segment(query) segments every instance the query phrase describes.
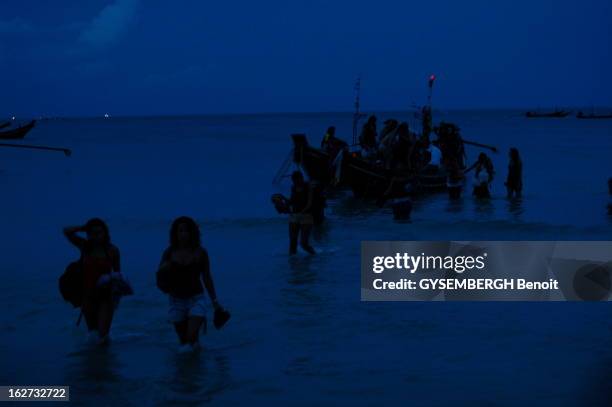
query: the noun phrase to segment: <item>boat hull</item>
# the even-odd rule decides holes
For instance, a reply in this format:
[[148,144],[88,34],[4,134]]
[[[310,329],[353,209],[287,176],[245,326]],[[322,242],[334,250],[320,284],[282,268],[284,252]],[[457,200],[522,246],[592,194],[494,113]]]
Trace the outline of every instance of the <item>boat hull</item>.
[[0,133],[0,139],[23,139],[26,135],[35,125],[36,121],[32,120],[31,122],[23,126],[13,129],[1,132]]
[[571,112],[560,111],[558,112],[546,113],[542,113],[528,112],[524,115],[528,118],[563,118],[567,117],[570,113]]
[[577,115],[576,118],[579,119],[588,120],[607,119],[612,119],[612,115]]
[[294,145],[294,155],[293,162],[302,168],[310,180],[316,181],[322,185],[326,186],[335,184],[335,174],[334,161],[335,157],[333,157],[327,152],[309,145],[305,135],[301,134],[293,134],[292,138]]
[[350,187],[355,197],[365,199],[383,199],[404,197],[409,195],[442,192],[446,190],[448,174],[444,169],[438,169],[424,170],[415,175],[402,172],[386,170],[355,155],[348,155],[345,159],[342,171],[342,182]]
[[[446,191],[448,174],[445,169],[425,170],[417,174],[409,174],[405,172],[388,170],[377,164],[365,159],[357,152],[349,152],[343,149],[341,159],[334,164],[335,158],[320,149],[309,146],[305,135],[295,133],[292,137],[294,145],[294,162],[300,166],[311,180],[316,181],[325,186],[332,186],[337,189],[347,187],[351,189],[355,197],[365,199],[395,198],[415,194],[432,193]],[[340,168],[335,167],[340,164]]]

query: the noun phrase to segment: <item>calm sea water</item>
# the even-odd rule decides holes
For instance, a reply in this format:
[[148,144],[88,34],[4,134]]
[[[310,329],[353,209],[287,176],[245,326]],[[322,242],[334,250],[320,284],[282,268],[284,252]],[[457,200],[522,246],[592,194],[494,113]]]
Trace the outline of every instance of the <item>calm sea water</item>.
[[[288,180],[272,186],[273,177],[289,153],[291,132],[305,132],[316,145],[329,124],[337,127],[339,136],[351,141],[351,114],[306,114],[157,118],[66,119],[42,122],[27,136],[27,143],[64,146],[74,150],[71,159],[56,153],[0,149],[0,207],[1,243],[0,384],[70,385],[72,398],[81,405],[241,404],[334,405],[530,405],[555,406],[604,405],[612,396],[612,328],[609,304],[559,303],[360,303],[359,256],[360,240],[522,240],[612,240],[612,221],[606,213],[608,177],[612,176],[612,121],[524,119],[519,112],[507,111],[438,112],[435,118],[457,122],[465,138],[498,146],[500,153],[492,156],[497,172],[491,202],[478,204],[469,195],[451,204],[443,194],[416,201],[411,223],[394,223],[390,211],[363,204],[340,192],[329,203],[327,225],[313,235],[318,256],[287,257],[287,219],[276,214],[269,201],[271,193],[288,191]],[[167,240],[170,222],[179,215],[191,215],[200,222],[220,300],[234,315],[222,332],[210,328],[202,340],[205,350],[198,355],[179,355],[175,334],[166,319],[167,299],[155,288],[154,273]],[[123,270],[136,288],[136,295],[125,300],[116,315],[110,348],[93,350],[86,345],[84,327],[74,327],[78,313],[60,299],[56,280],[68,263],[79,255],[62,237],[61,227],[81,223],[96,215],[108,220],[114,242],[121,249]],[[523,155],[525,192],[522,201],[507,201],[504,188],[508,147],[517,146]],[[417,123],[409,114],[379,113],[379,119],[394,117]],[[481,150],[468,148],[469,161],[473,161]]]

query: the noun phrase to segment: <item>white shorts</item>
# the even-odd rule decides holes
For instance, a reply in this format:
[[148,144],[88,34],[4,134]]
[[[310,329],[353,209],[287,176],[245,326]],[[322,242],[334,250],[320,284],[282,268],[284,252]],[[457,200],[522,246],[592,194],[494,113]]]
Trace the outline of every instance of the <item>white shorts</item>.
[[190,317],[199,317],[206,318],[206,310],[205,295],[201,294],[188,298],[180,298],[169,296],[169,312],[168,316],[170,322],[175,323],[185,321]]

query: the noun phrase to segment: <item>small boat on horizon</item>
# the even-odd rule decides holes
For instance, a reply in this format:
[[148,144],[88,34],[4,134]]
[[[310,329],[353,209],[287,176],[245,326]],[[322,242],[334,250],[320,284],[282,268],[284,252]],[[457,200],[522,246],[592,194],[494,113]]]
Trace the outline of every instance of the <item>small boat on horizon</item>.
[[35,126],[36,120],[33,120],[28,123],[22,126],[12,129],[4,131],[0,131],[0,139],[20,139],[24,138],[29,131]]
[[528,118],[563,118],[567,117],[570,113],[569,111],[557,110],[553,111],[555,112],[545,112],[541,113],[533,111],[529,111],[524,115]]
[[590,114],[586,115],[581,111],[580,110],[576,116],[577,119],[612,119],[612,113],[606,114]]

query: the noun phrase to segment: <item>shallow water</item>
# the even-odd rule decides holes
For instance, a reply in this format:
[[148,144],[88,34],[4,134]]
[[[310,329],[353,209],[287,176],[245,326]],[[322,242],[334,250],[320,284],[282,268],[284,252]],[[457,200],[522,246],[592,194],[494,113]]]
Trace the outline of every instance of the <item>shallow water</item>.
[[[154,118],[68,119],[41,122],[27,137],[27,143],[72,147],[74,155],[69,160],[60,154],[0,149],[0,222],[3,231],[1,276],[4,288],[0,303],[0,384],[71,385],[71,397],[80,404],[197,405],[207,401],[223,405],[272,402],[294,405],[368,405],[413,403],[417,405],[530,405],[601,405],[611,395],[612,329],[609,304],[563,303],[360,303],[359,252],[361,240],[612,240],[612,220],[606,215],[608,177],[612,176],[612,121],[524,119],[515,111],[440,112],[437,117],[458,123],[466,139],[497,145],[501,152],[493,156],[497,174],[490,203],[477,202],[468,196],[452,204],[441,194],[416,201],[411,222],[394,223],[390,212],[354,200],[348,193],[336,193],[329,203],[327,225],[313,235],[318,256],[287,258],[287,220],[276,214],[268,199],[273,192],[287,192],[288,182],[272,186],[273,177],[291,148],[289,133],[306,132],[315,145],[328,125],[335,124],[341,137],[350,133],[351,114],[317,114]],[[155,287],[154,272],[167,240],[171,219],[184,213],[200,221],[220,300],[233,314],[231,322],[219,333],[210,326],[199,354],[180,355],[173,330],[166,320],[167,300]],[[66,264],[78,255],[60,234],[63,226],[81,223],[93,215],[107,219],[116,245],[121,249],[123,270],[135,287],[136,295],[122,302],[113,326],[113,344],[106,350],[88,348],[83,327],[74,327],[78,313],[60,300],[56,281]],[[518,146],[524,159],[525,193],[521,201],[509,201],[503,196],[508,147]],[[480,150],[467,150],[471,162]],[[380,113],[379,120],[402,114]],[[415,126],[415,118],[404,115]]]

